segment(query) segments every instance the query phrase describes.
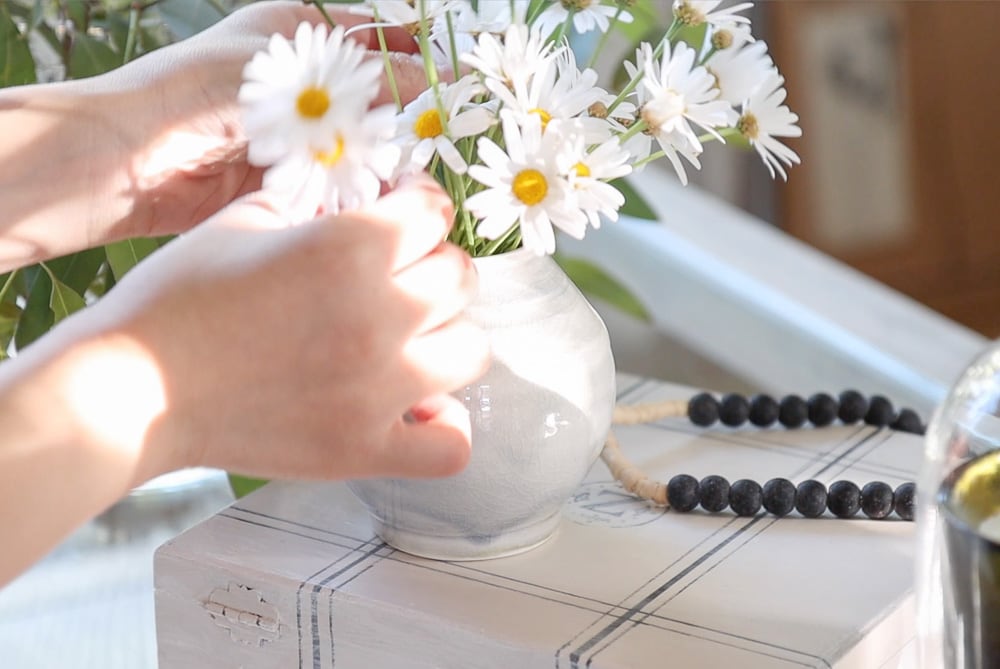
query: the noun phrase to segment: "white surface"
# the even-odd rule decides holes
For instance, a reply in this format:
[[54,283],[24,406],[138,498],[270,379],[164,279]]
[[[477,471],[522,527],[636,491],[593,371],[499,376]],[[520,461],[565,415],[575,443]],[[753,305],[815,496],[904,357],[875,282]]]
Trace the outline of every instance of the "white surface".
[[[286,667],[339,668],[453,667],[639,669],[665,666],[758,669],[800,666],[845,669],[898,668],[914,628],[910,601],[914,524],[901,521],[814,519],[667,513],[621,494],[600,462],[564,510],[558,535],[532,552],[496,560],[450,563],[416,558],[392,549],[374,536],[364,511],[342,484],[271,484],[159,549],[156,565],[160,668],[215,667]],[[920,437],[861,426],[840,426],[819,430],[698,430],[682,419],[618,429],[624,452],[661,481],[676,473],[766,479],[885,481],[893,485],[913,478],[922,453]],[[689,396],[689,389],[631,380],[620,384],[622,402]],[[225,608],[218,602],[238,592],[245,609]]]
[[185,475],[184,485],[170,492],[154,493],[148,488],[110,510],[100,518],[82,528],[44,560],[0,591],[0,669],[156,669],[156,652],[153,607],[153,552],[162,542],[218,511],[233,499],[222,472],[200,470],[200,483]]
[[973,357],[987,344],[981,336],[794,239],[779,230],[693,188],[686,188],[653,167],[633,176],[633,183],[659,215],[660,223],[625,219],[589,233],[582,243],[566,238],[560,240],[562,252],[594,260],[629,288],[650,311],[657,329],[756,388],[776,393],[838,392],[852,386],[868,394],[880,392],[901,404],[929,414]]

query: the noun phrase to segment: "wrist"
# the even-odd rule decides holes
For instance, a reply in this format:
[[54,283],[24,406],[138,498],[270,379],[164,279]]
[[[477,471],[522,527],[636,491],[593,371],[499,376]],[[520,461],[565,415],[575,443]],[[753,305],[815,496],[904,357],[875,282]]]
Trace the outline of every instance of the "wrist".
[[38,451],[76,462],[81,473],[92,471],[90,479],[99,481],[111,501],[157,475],[185,466],[171,449],[157,448],[151,444],[154,434],[160,434],[167,405],[166,385],[154,356],[134,338],[120,331],[94,331],[92,315],[99,311],[99,304],[62,323],[12,360],[4,363],[3,381],[0,385],[0,400],[6,407],[7,418],[14,417],[15,438]]
[[0,133],[4,138],[0,150],[0,200],[3,204],[5,233],[0,242],[0,267],[7,269],[101,244],[110,236],[124,237],[134,204],[129,182],[127,156],[130,149],[125,120],[131,112],[121,104],[123,96],[97,77],[92,80],[17,87],[0,91]]

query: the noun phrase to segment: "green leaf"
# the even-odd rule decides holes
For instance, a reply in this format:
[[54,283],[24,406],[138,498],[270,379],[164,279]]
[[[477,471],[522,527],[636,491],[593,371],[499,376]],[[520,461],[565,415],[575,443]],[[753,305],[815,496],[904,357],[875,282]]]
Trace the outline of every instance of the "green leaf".
[[54,323],[57,323],[71,314],[84,308],[86,304],[82,296],[78,294],[59,280],[45,262],[40,264],[48,275],[52,288],[50,293],[49,306],[54,317]]
[[41,267],[36,265],[24,269],[22,273],[26,281],[27,289],[27,295],[22,314],[17,326],[14,339],[17,349],[23,349],[41,336],[50,329],[54,322],[54,317],[50,305],[50,299],[52,288],[52,283],[48,275]]
[[16,305],[10,302],[2,302],[0,305],[0,359],[6,358],[7,349],[14,334],[21,316],[21,309]]
[[116,281],[120,281],[125,274],[143,259],[155,251],[159,246],[157,240],[152,238],[135,238],[106,245],[104,249],[108,263],[111,267],[113,275]]
[[36,72],[34,60],[28,46],[26,37],[20,33],[12,17],[7,0],[0,0],[0,87],[29,84],[36,82]]
[[620,178],[608,182],[620,191],[625,198],[625,203],[619,211],[622,214],[634,217],[640,219],[653,221],[657,220],[657,215],[635,188],[628,182],[627,178]]
[[556,255],[555,260],[583,293],[601,299],[624,312],[646,322],[651,322],[650,314],[637,298],[632,295],[630,291],[591,262],[582,259],[565,257]]
[[74,34],[70,52],[69,77],[76,79],[80,79],[104,73],[113,69],[121,64],[121,57],[106,43],[96,39],[84,33],[78,32]]
[[103,248],[98,247],[50,260],[45,263],[58,280],[77,293],[81,295],[85,294],[97,276],[105,260],[105,253]]
[[254,478],[230,473],[228,473],[228,478],[235,498],[239,499],[268,483],[268,480]]

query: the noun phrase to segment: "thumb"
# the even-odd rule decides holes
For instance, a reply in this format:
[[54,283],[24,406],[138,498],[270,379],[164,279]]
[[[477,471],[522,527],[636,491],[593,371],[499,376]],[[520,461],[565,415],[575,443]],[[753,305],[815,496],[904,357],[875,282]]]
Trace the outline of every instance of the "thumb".
[[394,426],[382,455],[384,459],[380,464],[395,475],[414,478],[441,477],[457,474],[467,465],[471,451],[471,429],[468,411],[462,403],[448,395],[438,395],[423,401],[410,412],[415,421],[400,421]]

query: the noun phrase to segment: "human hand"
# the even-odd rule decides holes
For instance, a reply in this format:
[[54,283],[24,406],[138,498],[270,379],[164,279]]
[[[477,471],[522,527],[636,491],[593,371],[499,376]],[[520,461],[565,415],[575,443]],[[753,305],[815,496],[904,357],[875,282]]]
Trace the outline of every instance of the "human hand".
[[[294,1],[278,0],[249,4],[198,35],[149,54],[105,76],[113,91],[118,117],[129,121],[121,126],[123,159],[128,161],[135,201],[133,214],[124,229],[115,230],[114,237],[153,236],[181,232],[200,222],[236,197],[259,188],[263,171],[247,164],[245,140],[236,101],[244,67],[257,51],[264,49],[274,32],[290,37],[301,22],[320,23],[326,21],[314,6]],[[395,79],[404,104],[427,87],[422,64],[409,55],[415,50],[414,40],[399,29],[385,31]],[[344,11],[330,11],[333,20],[348,27],[370,20]],[[351,37],[371,50],[378,50],[376,32],[364,29]],[[392,101],[385,77],[376,105]]]
[[[321,219],[289,229],[261,193],[245,197],[138,266],[92,309],[93,317],[144,350],[161,376],[166,408],[145,432],[137,481],[183,466],[206,465],[269,478],[339,478],[375,476],[437,476],[459,472],[469,456],[469,423],[464,406],[446,394],[483,373],[489,352],[483,333],[456,317],[475,293],[475,272],[466,253],[442,241],[453,217],[451,201],[430,179],[423,177],[407,181],[365,210]],[[143,384],[129,384],[131,394]],[[408,411],[417,421],[403,421]],[[119,442],[137,437],[120,435]]]

